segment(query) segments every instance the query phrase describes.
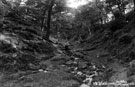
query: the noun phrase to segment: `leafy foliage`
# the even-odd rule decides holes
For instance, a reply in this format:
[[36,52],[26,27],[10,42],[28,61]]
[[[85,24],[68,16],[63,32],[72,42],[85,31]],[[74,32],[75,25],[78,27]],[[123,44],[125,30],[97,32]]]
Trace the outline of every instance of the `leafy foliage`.
[[[110,72],[104,69],[108,67],[108,62],[113,61],[116,59],[122,63],[129,62],[133,61],[135,56],[134,43],[135,38],[134,33],[135,33],[134,28],[134,10],[126,14],[127,9],[126,8],[128,4],[133,10],[132,4],[134,3],[129,0],[97,0],[90,2],[83,6],[81,6],[76,9],[66,7],[66,0],[28,0],[24,2],[20,0],[1,0],[0,3],[0,68],[6,71],[23,71],[44,72],[46,75],[46,72],[51,71],[53,73],[57,73],[57,70],[68,73],[73,74],[72,79],[76,79],[79,82],[90,83],[91,79],[95,81],[104,79],[107,75],[105,77],[104,73]],[[71,83],[66,81],[61,84],[62,87],[66,85]],[[55,74],[50,78],[54,78]],[[65,79],[71,79],[70,77]],[[76,86],[78,87],[78,82]],[[112,15],[110,18],[110,14]],[[37,76],[34,77],[37,78]]]

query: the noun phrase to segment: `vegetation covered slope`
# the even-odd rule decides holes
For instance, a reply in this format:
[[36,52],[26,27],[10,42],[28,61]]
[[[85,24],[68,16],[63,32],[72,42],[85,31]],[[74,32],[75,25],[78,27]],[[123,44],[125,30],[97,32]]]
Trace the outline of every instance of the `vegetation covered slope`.
[[[77,10],[73,11],[73,9],[65,7],[65,2],[57,0],[28,0],[24,6],[20,6],[21,1],[11,2],[6,1],[8,0],[1,0],[0,3],[1,8],[0,29],[0,86],[3,87],[86,87],[94,87],[94,82],[103,81],[111,82],[119,80],[124,80],[130,82],[135,82],[134,77],[135,77],[134,68],[135,47],[134,43],[135,37],[135,29],[134,10],[132,9],[128,14],[124,14],[125,6],[128,4],[133,4],[133,2],[129,2],[126,0],[124,2],[115,0],[105,0],[105,2],[99,1],[91,2],[86,5],[81,7]],[[113,18],[109,23],[107,15],[111,12],[114,16],[114,20]],[[116,5],[118,6],[116,10],[111,8]]]

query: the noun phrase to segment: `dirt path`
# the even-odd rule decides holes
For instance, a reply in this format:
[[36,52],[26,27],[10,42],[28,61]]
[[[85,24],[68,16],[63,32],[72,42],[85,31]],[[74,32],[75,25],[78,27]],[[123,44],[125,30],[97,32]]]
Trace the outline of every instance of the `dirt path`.
[[[111,68],[113,69],[114,73],[110,78],[109,81],[110,83],[114,82],[114,83],[118,82],[120,85],[121,80],[122,82],[125,81],[126,82],[128,80],[127,75],[127,68],[125,67],[121,64],[117,62],[115,62],[111,64],[110,67]],[[125,86],[119,85],[121,86],[115,85],[117,86],[107,86],[110,87],[127,87],[129,86]]]

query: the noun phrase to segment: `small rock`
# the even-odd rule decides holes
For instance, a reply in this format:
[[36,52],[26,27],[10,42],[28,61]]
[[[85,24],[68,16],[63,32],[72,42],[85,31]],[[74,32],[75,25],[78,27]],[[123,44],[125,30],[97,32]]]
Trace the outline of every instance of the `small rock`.
[[37,70],[40,72],[41,72],[45,71],[42,69]]
[[78,75],[82,75],[84,73],[80,72],[77,72]]
[[83,84],[79,87],[90,87],[90,86],[86,84]]
[[87,67],[87,63],[85,62],[79,62],[78,65],[79,68],[86,68]]

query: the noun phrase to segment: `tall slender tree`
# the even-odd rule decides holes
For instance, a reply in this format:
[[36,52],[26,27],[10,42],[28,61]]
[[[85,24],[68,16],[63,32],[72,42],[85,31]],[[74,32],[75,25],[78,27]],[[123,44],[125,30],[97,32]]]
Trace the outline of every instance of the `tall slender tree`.
[[51,25],[50,27],[51,23],[51,19],[52,11],[54,5],[54,1],[56,0],[51,0],[49,4],[49,7],[47,15],[48,13],[47,17],[48,15],[47,20],[47,27],[45,39],[48,40],[49,40],[50,33],[50,29]]

